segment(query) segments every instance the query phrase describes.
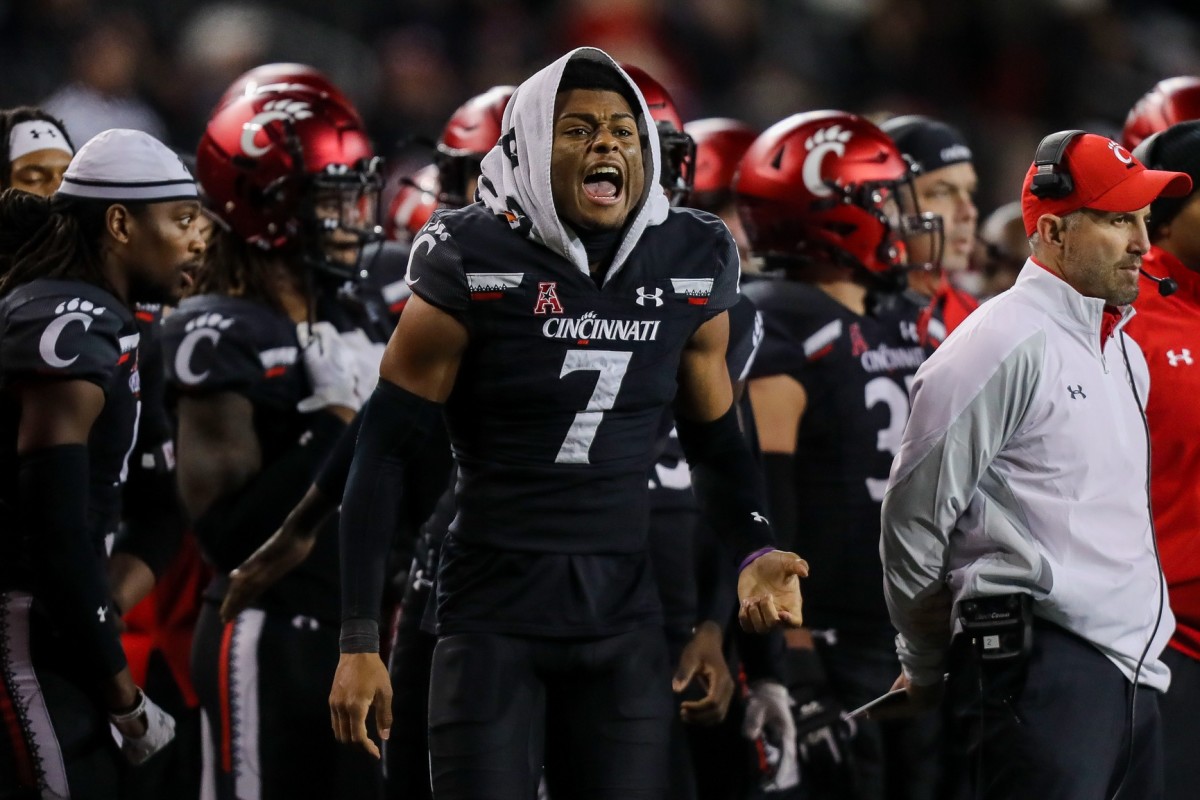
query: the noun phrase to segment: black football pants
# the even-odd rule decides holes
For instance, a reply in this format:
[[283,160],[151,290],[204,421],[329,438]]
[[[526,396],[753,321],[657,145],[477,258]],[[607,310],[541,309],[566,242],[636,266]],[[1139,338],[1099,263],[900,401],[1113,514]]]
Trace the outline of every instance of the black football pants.
[[435,648],[430,693],[430,760],[435,800],[531,800],[535,795],[543,766],[551,797],[575,800],[658,800],[666,791],[669,731],[673,707],[665,639],[659,626],[599,639],[555,640],[480,633],[457,634],[441,638]]

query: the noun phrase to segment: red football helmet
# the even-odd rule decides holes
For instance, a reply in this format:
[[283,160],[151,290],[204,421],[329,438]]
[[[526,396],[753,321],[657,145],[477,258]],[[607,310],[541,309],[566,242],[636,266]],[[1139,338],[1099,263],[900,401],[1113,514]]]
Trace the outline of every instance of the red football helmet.
[[693,207],[715,212],[733,200],[733,179],[739,162],[745,152],[758,136],[757,132],[746,124],[737,120],[725,118],[709,118],[688,122],[683,129],[695,142],[695,154],[691,195],[688,203]]
[[1182,76],[1162,80],[1138,100],[1127,116],[1122,134],[1122,144],[1131,151],[1147,137],[1182,121],[1200,119],[1200,77]]
[[439,167],[431,163],[412,174],[401,179],[401,187],[391,202],[386,221],[387,239],[410,241],[425,224],[439,205]]
[[304,254],[316,256],[319,263],[341,277],[351,277],[353,270],[320,255],[330,249],[348,250],[378,236],[377,206],[380,183],[379,164],[359,119],[341,104],[322,94],[296,88],[242,97],[217,110],[208,122],[196,155],[196,176],[210,200],[212,211],[235,235],[266,250],[299,244]]
[[755,255],[798,261],[828,261],[861,267],[876,276],[890,277],[906,266],[904,238],[922,231],[940,237],[940,216],[911,213],[917,209],[911,167],[888,136],[869,120],[841,111],[817,111],[792,116],[772,126],[755,140],[743,157],[734,182],[740,216]]
[[497,142],[501,136],[502,116],[509,99],[515,90],[514,86],[496,86],[468,100],[455,111],[448,121],[438,141],[434,161],[439,171],[440,188],[437,200],[448,207],[463,207],[474,200],[466,195],[470,179],[479,177],[481,159]]
[[239,98],[262,93],[292,88],[301,88],[326,96],[331,100],[342,105],[356,117],[360,116],[356,108],[340,89],[324,73],[306,64],[281,62],[261,65],[251,69],[239,76],[226,90],[215,108],[220,109]]
[[691,182],[696,150],[695,144],[690,136],[684,132],[684,125],[673,100],[665,88],[645,71],[633,65],[621,64],[621,68],[625,71],[641,91],[658,131],[662,156],[661,185],[666,190],[672,206],[683,205],[692,189]]

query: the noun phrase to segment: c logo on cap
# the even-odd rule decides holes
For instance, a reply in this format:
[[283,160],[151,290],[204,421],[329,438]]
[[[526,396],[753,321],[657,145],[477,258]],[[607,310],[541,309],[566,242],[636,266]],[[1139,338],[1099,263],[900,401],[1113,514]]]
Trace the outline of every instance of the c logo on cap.
[[1133,157],[1127,150],[1117,143],[1109,140],[1108,146],[1118,160],[1122,163],[1128,165],[1132,163]]

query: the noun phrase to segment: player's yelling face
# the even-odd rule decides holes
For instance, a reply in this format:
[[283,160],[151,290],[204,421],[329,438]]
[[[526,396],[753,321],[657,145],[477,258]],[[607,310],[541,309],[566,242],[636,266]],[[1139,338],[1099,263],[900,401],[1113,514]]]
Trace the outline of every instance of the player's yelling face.
[[641,142],[635,117],[625,99],[614,91],[575,89],[559,93],[556,98],[551,173],[553,199],[560,218],[577,229],[600,231],[620,229],[642,198],[644,183]]

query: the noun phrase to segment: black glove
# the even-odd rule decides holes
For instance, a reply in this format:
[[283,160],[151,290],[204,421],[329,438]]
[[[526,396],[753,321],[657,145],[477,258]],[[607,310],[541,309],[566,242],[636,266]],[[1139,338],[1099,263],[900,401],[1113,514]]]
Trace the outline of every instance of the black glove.
[[856,722],[847,717],[841,704],[825,684],[805,686],[793,686],[791,690],[797,740],[797,748],[802,783],[810,783],[819,786],[837,787],[846,783],[852,774],[851,765],[852,758],[850,744],[857,732]]

